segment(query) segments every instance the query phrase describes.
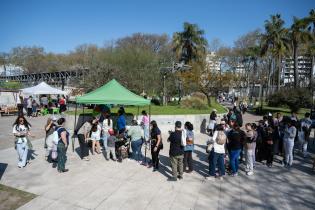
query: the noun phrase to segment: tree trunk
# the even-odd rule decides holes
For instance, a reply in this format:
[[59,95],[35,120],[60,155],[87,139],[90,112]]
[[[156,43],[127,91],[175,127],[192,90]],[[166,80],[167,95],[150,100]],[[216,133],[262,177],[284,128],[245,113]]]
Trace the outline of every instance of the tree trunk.
[[293,50],[294,66],[294,86],[296,89],[299,85],[299,79],[298,64],[298,56],[297,54],[298,46],[296,42],[293,42]]
[[277,87],[277,91],[280,91],[280,86],[281,82],[280,84],[281,78],[281,69],[282,71],[281,66],[281,55],[279,55],[278,58],[278,74]]
[[207,103],[210,108],[211,104],[211,99],[210,95],[206,94],[207,102]]

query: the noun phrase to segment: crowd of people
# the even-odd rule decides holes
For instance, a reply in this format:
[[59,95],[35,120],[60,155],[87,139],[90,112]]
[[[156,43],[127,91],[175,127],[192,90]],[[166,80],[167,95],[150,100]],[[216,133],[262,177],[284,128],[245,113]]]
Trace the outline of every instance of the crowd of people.
[[53,110],[54,108],[58,108],[60,114],[66,111],[67,110],[66,99],[63,95],[57,98],[57,100],[53,101],[51,97],[47,97],[46,95],[40,95],[42,96],[38,99],[33,98],[32,96],[24,97],[21,94],[18,99],[17,107],[18,111],[18,115],[20,116],[25,114],[28,117],[36,117],[40,114],[43,114],[45,109],[47,110],[47,114],[53,114]]
[[[239,164],[244,163],[247,176],[254,175],[255,165],[258,161],[269,167],[273,166],[275,154],[282,158],[278,159],[283,166],[289,169],[293,163],[293,144],[297,144],[302,156],[307,157],[307,147],[310,139],[311,125],[310,114],[306,113],[304,119],[299,119],[295,113],[290,116],[282,116],[278,112],[274,117],[270,113],[257,123],[246,123],[243,128],[243,120],[241,110],[236,106],[219,120],[215,109],[210,115],[210,122],[207,130],[210,139],[206,142],[209,164],[209,173],[208,180],[223,179],[227,171],[232,177],[238,176]],[[130,127],[126,125],[126,118],[124,108],[119,108],[117,122],[114,124],[110,111],[105,111],[83,123],[75,132],[80,146],[80,158],[85,161],[90,161],[90,155],[104,154],[106,160],[121,161],[126,158],[132,158],[140,164],[152,167],[154,171],[159,171],[159,153],[164,147],[161,132],[156,121],[150,121],[147,111],[142,111],[141,121],[132,120]],[[170,131],[167,141],[170,145],[169,158],[172,171],[172,176],[171,180],[175,181],[183,178],[183,172],[190,173],[194,170],[193,163],[193,156],[195,135],[193,123],[187,121],[182,127],[182,122],[176,121],[174,131]],[[67,149],[69,145],[69,133],[65,127],[65,118],[62,117],[58,119],[53,115],[48,120],[44,128],[46,135],[44,146],[46,150],[45,159],[56,167],[60,173],[68,172],[66,165],[67,157]],[[18,167],[25,167],[28,159],[28,151],[32,146],[27,136],[31,136],[30,130],[31,126],[22,114],[16,120],[13,126],[13,133],[16,138],[15,144],[18,155]],[[146,154],[147,150],[151,150],[151,160],[147,163]],[[145,146],[145,157],[142,153],[142,146]]]

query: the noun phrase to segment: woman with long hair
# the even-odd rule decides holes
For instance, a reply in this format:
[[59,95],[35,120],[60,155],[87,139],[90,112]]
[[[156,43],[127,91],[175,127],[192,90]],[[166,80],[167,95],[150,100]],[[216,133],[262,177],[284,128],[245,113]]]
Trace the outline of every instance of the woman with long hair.
[[110,129],[113,129],[113,122],[111,118],[110,113],[106,113],[106,114],[105,118],[101,124],[102,134],[103,145],[105,150],[106,155],[109,151],[108,150],[107,144],[108,146],[107,140],[110,135],[109,132]]
[[57,151],[58,155],[57,160],[58,160],[57,167],[59,173],[63,173],[69,171],[69,170],[65,168],[65,164],[67,159],[66,153],[69,143],[69,133],[65,128],[65,118],[61,118],[57,120],[58,127],[57,125],[56,131],[58,132],[58,136],[59,140],[57,146]]
[[[186,122],[184,126],[186,130],[186,145],[184,148],[184,171],[188,173],[191,173],[193,170],[193,164],[192,153],[194,149],[194,135],[193,126],[190,122]],[[188,166],[188,171],[187,169]]]
[[28,154],[28,150],[30,149],[28,145],[29,145],[29,141],[27,137],[30,136],[30,130],[31,126],[24,116],[19,116],[16,120],[13,125],[13,133],[16,138],[15,141],[15,147],[17,151],[18,155],[18,167],[21,168],[26,166]]
[[156,121],[152,120],[150,124],[151,130],[151,151],[152,161],[153,171],[155,171],[159,169],[159,154],[161,147],[162,144],[161,133],[160,129],[159,129],[157,124]]

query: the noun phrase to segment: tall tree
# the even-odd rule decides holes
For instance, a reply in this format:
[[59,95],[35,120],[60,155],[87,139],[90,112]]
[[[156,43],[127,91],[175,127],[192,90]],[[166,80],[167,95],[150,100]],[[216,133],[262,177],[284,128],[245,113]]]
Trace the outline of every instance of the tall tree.
[[173,50],[175,51],[177,58],[180,62],[184,62],[186,64],[190,62],[191,61],[197,61],[203,58],[203,56],[206,52],[207,45],[207,41],[204,36],[204,30],[200,29],[197,24],[191,24],[185,21],[184,26],[184,30],[181,32],[175,32],[173,35]]
[[282,67],[281,63],[282,59],[287,52],[289,48],[288,31],[284,26],[284,22],[281,18],[280,14],[275,14],[277,15],[272,15],[270,20],[266,20],[265,23],[265,32],[262,37],[262,49],[261,53],[262,55],[266,55],[268,51],[272,54],[272,56],[276,58],[277,62],[278,69],[277,76],[277,88],[278,92],[280,90],[281,80],[281,75]]
[[298,59],[299,47],[301,43],[305,43],[309,40],[311,39],[311,34],[308,32],[307,27],[307,20],[305,19],[299,19],[295,17],[294,17],[292,26],[291,27],[289,31],[289,37],[291,42],[293,54],[294,66],[294,86],[296,89],[299,85],[299,78],[298,63]]

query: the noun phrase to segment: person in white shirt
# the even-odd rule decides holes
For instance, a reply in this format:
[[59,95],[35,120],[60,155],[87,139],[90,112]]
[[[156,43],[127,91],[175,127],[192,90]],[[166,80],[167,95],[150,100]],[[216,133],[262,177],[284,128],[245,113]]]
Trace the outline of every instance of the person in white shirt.
[[212,138],[213,140],[213,148],[211,152],[210,151],[209,162],[209,177],[206,178],[209,180],[214,180],[216,175],[215,172],[216,167],[218,164],[219,173],[219,177],[217,177],[221,180],[223,176],[225,176],[224,156],[225,154],[225,146],[227,139],[227,137],[224,130],[223,123],[224,122],[220,123],[214,133]]
[[29,96],[28,100],[27,98],[27,116],[30,117],[32,116],[32,96]]
[[101,126],[97,123],[99,122],[97,122],[93,124],[91,129],[90,138],[92,141],[92,154],[93,156],[96,148],[96,153],[98,154],[102,153],[100,151],[100,146],[101,130]]
[[105,151],[106,155],[109,151],[108,152],[108,147],[107,144],[108,146],[107,140],[110,135],[108,131],[111,129],[113,129],[113,122],[111,118],[110,117],[110,113],[106,113],[105,119],[102,121],[101,126],[102,132],[102,136],[103,144]]
[[15,147],[17,151],[18,155],[18,167],[21,168],[26,166],[28,154],[29,146],[28,147],[29,143],[27,137],[28,136],[30,135],[30,128],[31,126],[24,117],[25,116],[19,116],[13,125],[13,133],[16,138],[15,141]]

